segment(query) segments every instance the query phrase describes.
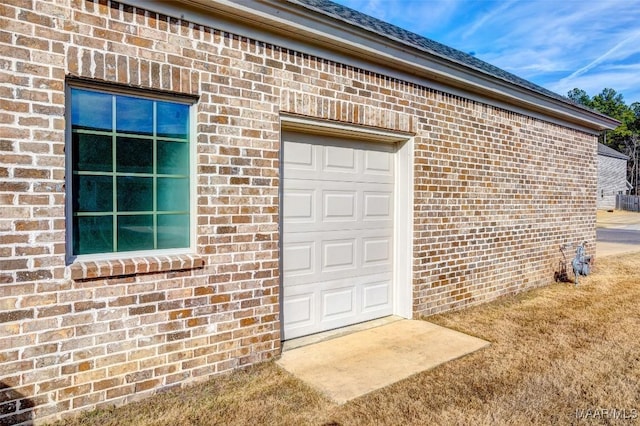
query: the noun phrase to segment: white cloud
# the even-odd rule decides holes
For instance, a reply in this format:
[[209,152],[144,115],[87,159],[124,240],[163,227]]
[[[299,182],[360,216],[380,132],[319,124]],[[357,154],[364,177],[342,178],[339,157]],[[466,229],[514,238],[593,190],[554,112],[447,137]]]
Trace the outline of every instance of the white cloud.
[[[604,87],[611,87],[624,94],[627,102],[640,101],[640,75],[637,68],[637,62],[640,57],[640,32],[637,27],[640,20],[640,1],[565,2],[560,4],[554,2],[534,1],[513,3],[500,17],[494,16],[491,21],[494,34],[484,33],[485,38],[476,41],[484,46],[476,49],[480,58],[562,94],[575,87],[582,88],[591,94],[599,93]],[[625,71],[615,67],[628,62],[629,68]]]
[[624,56],[618,56],[623,59],[627,54],[638,52],[637,43],[634,44],[635,48],[630,51],[623,47],[635,42],[640,38],[640,31],[636,31],[628,36],[611,48],[587,64],[560,81],[559,83],[564,83],[573,81],[578,77],[597,67],[601,64],[618,54],[625,52]]
[[497,0],[337,0],[341,3],[463,51],[473,52],[481,59],[562,94],[575,87],[582,88],[593,95],[608,86],[624,94],[627,102],[640,101],[640,4],[640,0],[566,0],[561,2],[548,0],[507,1]]
[[460,3],[464,4],[464,0],[430,0],[426,1],[422,0],[334,0],[336,2],[374,17],[401,27],[409,31],[424,35],[430,30],[436,29],[448,24],[454,17]]
[[496,8],[483,15],[472,24],[470,28],[466,29],[462,36],[463,39],[466,39],[475,33],[479,29],[484,26],[487,22],[491,21],[494,17],[498,16],[511,7],[514,1],[507,1],[502,3]]
[[592,72],[578,76],[571,80],[565,79],[547,84],[545,86],[558,93],[565,95],[570,90],[577,87],[583,89],[591,96],[598,94],[605,88],[613,88],[619,93],[623,94],[626,103],[640,102],[640,86],[638,83],[638,77],[640,74],[640,64],[634,64],[632,65],[617,66],[598,72]]

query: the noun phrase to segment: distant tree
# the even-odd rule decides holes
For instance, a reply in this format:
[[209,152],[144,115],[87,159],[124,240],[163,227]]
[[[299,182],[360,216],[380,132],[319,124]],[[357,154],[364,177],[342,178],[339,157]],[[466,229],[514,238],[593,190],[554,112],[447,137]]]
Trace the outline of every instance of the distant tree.
[[631,108],[625,104],[623,95],[610,88],[605,88],[601,93],[594,96],[591,100],[591,107],[596,110],[609,116],[624,122],[625,119],[630,119],[629,114],[632,113]]
[[633,112],[635,116],[636,121],[639,121],[640,119],[640,102],[633,102],[630,107]]
[[578,88],[575,88],[568,92],[568,98],[575,102],[588,107],[592,109],[592,104],[590,96],[583,90]]
[[633,191],[635,195],[639,195],[640,177],[640,102],[636,102],[630,105],[630,110],[632,113],[632,117],[627,120],[626,125],[628,136],[624,138],[625,152],[630,158],[628,166],[628,172],[629,180],[633,186]]
[[607,131],[602,134],[599,141],[613,148],[619,150],[625,145],[624,139],[630,136],[630,131],[628,126],[634,121],[635,115],[632,109],[625,104],[623,95],[610,88],[603,89],[601,93],[591,97],[583,90],[578,88],[574,88],[567,94],[569,98],[575,102],[619,120],[622,124],[612,131]]

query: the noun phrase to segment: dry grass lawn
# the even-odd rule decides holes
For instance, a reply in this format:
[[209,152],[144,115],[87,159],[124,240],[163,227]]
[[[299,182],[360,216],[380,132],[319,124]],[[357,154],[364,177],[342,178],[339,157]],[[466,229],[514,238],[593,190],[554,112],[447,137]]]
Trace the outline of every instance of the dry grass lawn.
[[583,279],[577,288],[570,284],[557,284],[462,311],[429,318],[433,322],[488,340],[492,343],[488,348],[420,374],[340,406],[332,403],[272,363],[264,364],[179,391],[160,395],[128,406],[93,412],[59,423],[67,425],[307,425],[415,425],[636,424],[640,419],[640,401],[640,255],[600,258],[593,274]]

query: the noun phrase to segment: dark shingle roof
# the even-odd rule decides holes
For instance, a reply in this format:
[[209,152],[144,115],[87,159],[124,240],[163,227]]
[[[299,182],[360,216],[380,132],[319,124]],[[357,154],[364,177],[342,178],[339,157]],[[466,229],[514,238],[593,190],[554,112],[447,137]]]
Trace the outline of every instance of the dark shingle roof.
[[586,109],[581,105],[575,103],[569,99],[483,61],[471,55],[419,35],[349,8],[327,0],[288,0],[289,2],[298,4],[315,11],[372,32],[380,36],[388,38],[431,54],[462,65],[493,77],[567,103]]
[[601,143],[598,143],[598,155],[601,155],[625,160],[629,160],[629,157],[623,154],[616,150],[606,146]]

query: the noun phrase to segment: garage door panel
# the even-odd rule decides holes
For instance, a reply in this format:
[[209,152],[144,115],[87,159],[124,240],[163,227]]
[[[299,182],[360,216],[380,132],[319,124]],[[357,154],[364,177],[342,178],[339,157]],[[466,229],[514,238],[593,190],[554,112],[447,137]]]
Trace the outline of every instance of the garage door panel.
[[362,191],[366,191],[368,193],[376,193],[378,192],[386,194],[390,193],[393,194],[393,184],[376,182],[360,182],[336,181],[321,181],[309,179],[297,179],[293,180],[288,180],[284,182],[283,191],[348,191],[350,192],[355,191],[359,193]]
[[392,259],[392,240],[391,236],[377,236],[379,237],[366,238],[362,238],[363,248],[361,252],[363,257],[362,262],[363,267],[380,264],[390,266]]
[[323,319],[331,321],[338,317],[355,316],[357,313],[355,308],[356,306],[356,299],[355,288],[352,286],[322,291],[322,297]]
[[388,231],[388,227],[393,225],[393,219],[386,219],[378,217],[369,217],[365,220],[356,221],[334,220],[326,220],[321,223],[313,222],[315,223],[301,221],[291,222],[287,230],[292,233],[317,232],[339,232],[352,230],[352,225],[356,225],[360,231],[372,231],[379,230],[386,233]]
[[347,173],[356,174],[358,171],[358,167],[356,155],[356,152],[353,148],[345,146],[315,146],[323,152],[323,172],[330,172]]
[[358,142],[344,141],[344,146],[330,146],[312,145],[290,141],[284,141],[284,150],[283,167],[286,178],[309,180],[330,181],[345,181],[379,183],[394,183],[394,162],[393,149],[385,145],[371,144],[366,145]]
[[393,210],[393,193],[388,191],[367,191],[363,193],[363,218],[370,220],[383,220],[392,218]]
[[285,296],[297,296],[309,294],[321,294],[326,291],[331,291],[351,287],[358,288],[371,283],[382,282],[387,280],[391,280],[391,272],[381,272],[365,275],[355,275],[351,277],[344,277],[340,276],[334,279],[327,279],[319,282],[315,281],[307,283],[302,283],[298,285],[288,285],[282,289]]
[[356,209],[357,205],[358,192],[354,190],[350,191],[322,190],[323,220],[346,220],[353,221],[357,220],[357,213]]
[[334,171],[313,170],[309,170],[298,168],[289,169],[286,165],[284,168],[284,174],[293,179],[322,182],[336,182],[340,183],[345,182],[353,182],[370,183],[374,184],[378,183],[383,184],[393,184],[393,177],[376,173],[358,174]]
[[284,194],[284,204],[287,208],[283,210],[284,218],[288,221],[295,221],[299,223],[314,223],[317,221],[315,211],[316,202],[315,200],[317,190],[310,188],[299,188],[295,189],[291,189]]
[[285,314],[283,318],[285,328],[286,340],[355,323],[390,315],[393,313],[391,302],[391,273],[386,273],[356,277],[351,279],[341,279],[328,281],[321,284],[316,283],[285,289],[283,293],[284,301],[283,309]]
[[[287,234],[283,236],[283,257],[292,252],[292,257],[283,259],[284,287],[293,286],[342,278],[352,278],[360,275],[385,273],[393,268],[393,236],[391,232],[382,233],[378,230],[358,230],[354,231],[343,231],[337,234],[330,234],[322,232]],[[318,277],[319,272],[323,277]]]
[[389,269],[388,265],[374,265],[360,270],[356,269],[330,270],[323,272],[323,281],[319,281],[314,275],[318,274],[307,274],[291,275],[284,287],[285,289],[309,285],[315,285],[323,287],[331,285],[330,283],[336,282],[342,280],[354,280],[362,276],[364,272],[370,273],[372,277],[380,276],[380,274],[386,273]]
[[321,272],[327,272],[334,271],[337,269],[343,270],[348,269],[353,269],[357,268],[356,259],[356,252],[357,238],[352,238],[350,239],[328,240],[322,240],[322,267]]
[[298,275],[306,275],[313,274],[316,269],[316,244],[312,241],[299,241],[301,242],[287,244],[283,249],[283,272],[289,276]]
[[286,154],[286,165],[288,170],[298,169],[299,170],[318,170],[316,158],[315,147],[309,144],[286,141],[284,143],[284,151]]
[[372,151],[366,151],[364,154],[364,173],[373,175],[384,176],[393,181],[393,157],[388,152]]
[[386,280],[367,284],[363,286],[362,301],[362,308],[364,312],[378,311],[379,309],[386,310],[391,301],[391,280]]
[[[351,229],[391,228],[393,224],[393,186],[389,184],[326,182],[319,183],[315,181],[301,180],[288,181],[284,183],[283,208],[283,215],[287,225],[286,233]],[[344,188],[348,185],[349,189]]]
[[312,242],[316,243],[324,241],[329,241],[345,239],[356,239],[359,245],[361,240],[368,240],[376,238],[386,238],[393,242],[393,231],[390,229],[368,229],[355,229],[343,230],[341,229],[334,232],[327,232],[323,230],[318,231],[300,232],[289,232],[283,235],[283,246],[287,246],[294,243],[308,242]]
[[394,147],[387,145],[295,134],[285,134],[283,161],[283,307],[284,337],[288,339],[347,325],[392,314],[393,298],[394,172]]
[[314,301],[315,296],[312,292],[307,294],[291,295],[285,299],[283,308],[288,313],[284,319],[285,327],[298,328],[304,328],[313,327],[315,322],[315,316],[314,307],[318,304]]

